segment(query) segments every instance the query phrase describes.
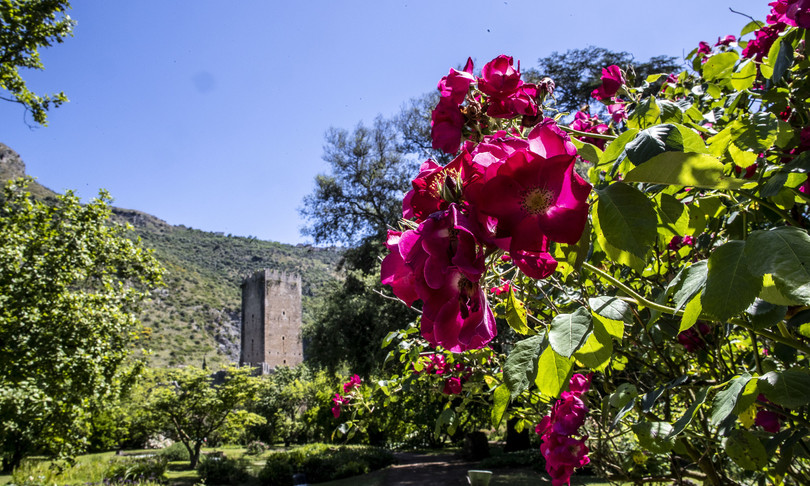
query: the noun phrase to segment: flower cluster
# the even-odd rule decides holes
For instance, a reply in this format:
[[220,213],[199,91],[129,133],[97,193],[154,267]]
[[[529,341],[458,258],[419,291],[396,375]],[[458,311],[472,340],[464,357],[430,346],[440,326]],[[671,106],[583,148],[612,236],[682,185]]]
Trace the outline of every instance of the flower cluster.
[[588,455],[589,450],[585,443],[588,437],[580,435],[579,430],[584,423],[589,410],[582,397],[589,390],[591,375],[585,376],[575,373],[569,381],[569,391],[562,393],[561,399],[554,404],[550,415],[545,416],[535,429],[536,433],[542,436],[541,452],[546,462],[546,470],[551,477],[553,486],[568,485],[575,468],[582,467],[589,463]]
[[[412,229],[389,232],[386,245],[390,252],[382,264],[382,283],[391,286],[395,295],[409,305],[422,300],[421,332],[430,344],[456,352],[483,347],[496,336],[495,320],[482,285],[486,257],[498,251],[509,253],[512,262],[527,276],[537,279],[547,278],[558,264],[549,252],[551,242],[572,244],[579,240],[588,217],[590,184],[574,172],[576,149],[569,138],[552,119],[546,118],[538,122],[525,136],[521,130],[499,131],[482,137],[478,143],[467,141],[455,159],[444,167],[430,160],[423,163],[403,203],[403,217],[412,221]],[[500,56],[485,66],[482,78],[473,78],[469,71],[453,71],[439,83],[442,99],[434,112],[434,142],[443,138],[436,138],[436,114],[444,104],[470,98],[468,91],[475,81],[486,99],[483,105],[492,116],[504,116],[508,112],[518,116],[537,112],[517,109],[528,90],[508,56]]]
[[362,380],[356,373],[345,383],[342,386],[344,394],[336,393],[332,400],[334,404],[332,408],[332,412],[335,418],[339,418],[343,406],[349,404],[354,396],[356,391],[361,387]]
[[[470,374],[466,369],[464,365],[460,363],[452,364],[447,362],[444,355],[432,353],[426,356],[422,356],[420,361],[423,366],[421,371],[415,369],[414,372],[418,374],[422,373],[429,374],[433,374],[444,377],[444,382],[442,388],[442,393],[449,395],[457,395],[461,393],[464,382],[466,382]],[[453,374],[460,374],[460,376],[450,376]]]
[[754,32],[755,38],[749,41],[741,53],[743,58],[753,58],[759,62],[767,55],[771,47],[781,33],[788,27],[810,28],[810,0],[779,0],[769,3],[772,8],[766,19],[767,24]]
[[[541,111],[539,107],[546,95],[551,94],[554,89],[554,82],[547,78],[537,84],[526,83],[521,80],[519,64],[515,69],[512,57],[501,55],[484,65],[480,78],[473,75],[473,62],[469,58],[462,72],[452,68],[448,75],[441,79],[438,86],[441,96],[439,103],[432,113],[431,131],[433,147],[450,154],[456,154],[460,147],[464,128],[478,132],[486,126],[485,122],[486,116],[494,118],[505,118],[523,117],[524,126],[533,126],[541,117]],[[480,126],[484,120],[484,127]]]
[[[579,111],[575,115],[570,127],[575,130],[582,132],[601,134],[607,133],[609,129],[608,125],[601,122],[598,116]],[[606,140],[589,137],[580,137],[581,141],[594,145],[603,150],[606,144]],[[617,102],[608,106],[609,113],[616,113],[619,115],[619,122],[622,114],[626,119],[626,114],[623,110],[623,104]],[[613,112],[610,111],[612,107],[619,107],[620,111],[615,108]]]

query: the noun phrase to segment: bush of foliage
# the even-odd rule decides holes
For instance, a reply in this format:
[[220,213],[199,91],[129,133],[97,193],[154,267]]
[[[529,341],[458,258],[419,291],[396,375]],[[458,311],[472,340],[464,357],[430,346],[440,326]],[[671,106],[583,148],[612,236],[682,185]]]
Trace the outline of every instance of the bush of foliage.
[[244,458],[235,458],[227,456],[223,453],[219,452],[215,453],[205,454],[202,458],[197,467],[197,471],[201,479],[207,484],[237,484],[245,482],[250,476],[249,470],[250,464],[248,460]]
[[170,462],[189,461],[190,455],[188,450],[183,443],[178,442],[159,451],[158,454],[166,458]]
[[268,450],[269,446],[265,443],[261,441],[255,440],[257,441],[251,441],[246,447],[246,454],[251,455],[259,455],[267,450]]
[[165,473],[167,469],[168,459],[161,455],[156,454],[144,457],[135,457],[115,458],[110,464],[105,474],[105,480],[116,483],[131,482],[162,482],[165,478]]
[[304,473],[307,483],[318,483],[367,473],[387,466],[395,462],[393,454],[387,450],[379,448],[366,446],[332,446],[324,444],[311,444],[294,449],[290,451],[274,453],[269,458],[259,477],[263,484],[292,484],[293,475],[297,473]]

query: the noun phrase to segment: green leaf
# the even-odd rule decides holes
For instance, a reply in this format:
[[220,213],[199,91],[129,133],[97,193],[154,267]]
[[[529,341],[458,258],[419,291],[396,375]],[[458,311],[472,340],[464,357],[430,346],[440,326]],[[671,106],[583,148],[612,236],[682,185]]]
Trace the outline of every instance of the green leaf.
[[619,409],[623,408],[625,405],[638,396],[638,391],[636,386],[630,383],[622,383],[617,388],[609,397],[609,402],[610,406]]
[[805,230],[794,227],[783,226],[769,231],[756,231],[752,232],[745,244],[745,255],[749,263],[749,267],[753,274],[760,276],[771,274],[778,291],[787,298],[806,304],[810,304],[810,237]]
[[624,324],[632,322],[632,315],[630,307],[626,302],[614,297],[601,296],[589,299],[589,306],[592,311],[592,315],[596,320],[593,325],[597,327],[597,321],[604,330],[606,334],[621,341],[624,334]]
[[625,150],[627,143],[634,139],[639,130],[637,129],[630,129],[623,133],[616,139],[610,142],[600,158],[599,165],[604,165],[616,162],[622,160],[625,156]]
[[698,187],[710,189],[734,189],[742,186],[744,181],[726,177],[723,173],[724,168],[722,163],[714,157],[706,154],[675,152],[666,152],[658,155],[630,171],[625,178],[625,182],[642,182],[658,184]]
[[670,436],[673,427],[667,422],[640,422],[631,427],[636,436],[640,445],[647,450],[654,453],[661,454],[669,452],[674,445],[674,441]]
[[673,299],[676,305],[676,310],[680,310],[699,293],[704,288],[708,273],[707,260],[702,260],[682,269],[667,288],[675,290]]
[[683,138],[681,133],[675,125],[671,124],[665,124],[654,126],[639,132],[635,139],[628,143],[625,149],[628,158],[633,164],[638,166],[658,154],[674,150],[683,151]]
[[657,206],[656,206],[660,227],[663,232],[671,237],[684,235],[688,231],[689,215],[686,206],[673,196],[665,193],[660,193],[656,198]]
[[639,258],[643,258],[657,237],[657,217],[651,203],[647,197],[632,186],[619,182],[597,191],[598,199],[596,210],[601,231],[607,242],[617,249],[629,252]]
[[656,100],[661,112],[660,116],[661,120],[661,123],[681,123],[683,120],[683,113],[677,104],[674,102],[666,100]]
[[713,426],[717,426],[732,414],[736,406],[738,399],[748,383],[753,378],[747,373],[741,376],[731,380],[727,388],[717,393],[713,402],[710,422]]
[[505,414],[511,395],[508,387],[507,387],[505,383],[498,386],[493,393],[493,407],[491,411],[491,424],[494,428],[498,428]]
[[768,456],[764,447],[760,440],[753,433],[740,429],[734,429],[724,440],[724,449],[727,455],[738,465],[744,469],[750,471],[755,471],[764,468],[768,463]]
[[756,79],[757,72],[755,62],[748,60],[741,64],[740,69],[731,75],[731,86],[737,91],[743,91],[752,87]]
[[716,54],[710,57],[703,66],[703,76],[708,81],[712,81],[728,77],[733,71],[734,66],[739,57],[737,53],[733,51]]
[[740,34],[740,38],[744,36],[749,33],[753,32],[760,29],[763,25],[759,22],[752,20],[744,26]]
[[560,355],[567,358],[570,357],[583,345],[587,335],[591,329],[591,319],[590,314],[587,309],[583,307],[579,307],[574,313],[568,314],[560,314],[553,319],[550,326],[549,335],[549,343],[554,350]]
[[510,327],[516,332],[523,335],[529,334],[531,331],[527,324],[527,313],[525,308],[525,304],[515,297],[513,289],[510,288],[506,303],[506,320]]
[[661,111],[654,96],[649,96],[637,104],[635,109],[630,113],[627,121],[627,125],[632,128],[643,128],[654,124],[659,118]]
[[667,437],[670,439],[673,438],[679,434],[689,425],[698,409],[705,401],[710,387],[704,387],[697,393],[694,401],[690,405],[682,417],[677,420],[673,425],[672,429]]
[[702,305],[700,296],[698,294],[686,304],[678,332],[682,332],[690,328],[695,325],[702,311]]
[[789,408],[797,408],[810,403],[810,374],[805,368],[791,368],[780,372],[772,371],[760,377],[758,383],[759,390],[771,401],[779,405]]
[[538,360],[543,350],[548,346],[544,335],[539,334],[518,342],[509,354],[504,365],[503,370],[504,381],[510,392],[510,399],[514,400],[517,396],[529,387],[534,381],[537,374],[538,366]]
[[588,337],[585,342],[574,354],[574,358],[588,368],[600,372],[604,371],[607,367],[613,352],[613,342],[609,335],[599,335],[602,333],[592,332]]
[[538,372],[535,380],[535,384],[542,395],[553,398],[557,398],[564,389],[568,383],[573,370],[573,363],[571,359],[561,356],[554,351],[552,347],[547,347],[540,356],[538,364]]
[[777,118],[772,113],[766,112],[753,113],[748,119],[734,121],[736,122],[731,125],[731,135],[734,142],[739,148],[747,150],[749,149],[757,153],[761,153],[771,147],[776,140],[779,126]]
[[602,150],[593,145],[589,143],[583,142],[577,139],[572,137],[571,141],[577,149],[577,154],[584,159],[596,165],[598,164],[603,154]]
[[714,250],[708,260],[708,267],[706,287],[702,294],[701,303],[704,311],[714,316],[719,320],[725,320],[745,310],[756,298],[762,285],[762,279],[753,274],[750,270],[744,253],[745,241],[730,241]]
[[[793,54],[794,48],[790,40],[786,38],[778,39],[779,45],[778,53],[775,57],[773,64],[773,74],[771,77],[772,82],[775,84],[779,82],[787,71],[793,62]],[[768,58],[768,64],[771,65],[771,60]]]

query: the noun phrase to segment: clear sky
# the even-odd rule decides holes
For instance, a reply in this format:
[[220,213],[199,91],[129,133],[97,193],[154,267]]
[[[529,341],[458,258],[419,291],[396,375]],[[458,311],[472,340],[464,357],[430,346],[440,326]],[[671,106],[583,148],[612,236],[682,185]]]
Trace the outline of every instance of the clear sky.
[[37,94],[65,91],[71,102],[49,113],[49,127],[29,129],[20,105],[0,102],[0,140],[21,154],[29,174],[54,191],[72,189],[85,199],[96,195],[100,187],[111,191],[116,206],[144,211],[174,224],[288,243],[303,243],[299,213],[303,197],[312,191],[314,175],[328,170],[321,158],[324,132],[331,126],[350,129],[362,120],[369,124],[376,115],[393,116],[406,100],[432,90],[447,71],[472,56],[478,68],[499,54],[509,54],[529,68],[551,52],[594,45],[633,53],[639,61],[660,54],[682,57],[703,40],[714,43],[719,36],[738,33],[749,20],[729,11],[730,7],[762,20],[768,11],[767,0],[593,1],[375,0],[371,1],[147,0],[126,1],[74,0],[70,15],[78,22],[72,38],[41,52],[46,71],[23,74]]

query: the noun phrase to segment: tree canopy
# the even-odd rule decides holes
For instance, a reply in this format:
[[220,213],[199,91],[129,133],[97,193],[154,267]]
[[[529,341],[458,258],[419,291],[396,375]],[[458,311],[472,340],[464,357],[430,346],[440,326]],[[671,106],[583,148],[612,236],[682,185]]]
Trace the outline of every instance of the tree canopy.
[[4,188],[0,212],[0,370],[0,440],[4,469],[15,467],[25,455],[37,452],[66,457],[81,451],[88,433],[88,422],[94,410],[123,389],[136,370],[125,361],[138,337],[139,327],[136,315],[141,303],[161,280],[162,269],[151,253],[129,238],[125,227],[110,223],[109,195],[102,191],[98,198],[85,205],[70,191],[51,204],[34,199],[26,192],[27,180],[10,181]]
[[48,47],[55,43],[61,43],[67,37],[71,36],[75,22],[66,13],[70,8],[70,2],[63,0],[2,0],[0,4],[0,89],[5,90],[11,97],[0,96],[0,99],[21,104],[30,112],[35,122],[41,125],[47,125],[47,111],[52,107],[57,107],[68,100],[63,92],[52,95],[37,95],[28,88],[20,73],[20,69],[44,69],[38,50],[43,47]]

